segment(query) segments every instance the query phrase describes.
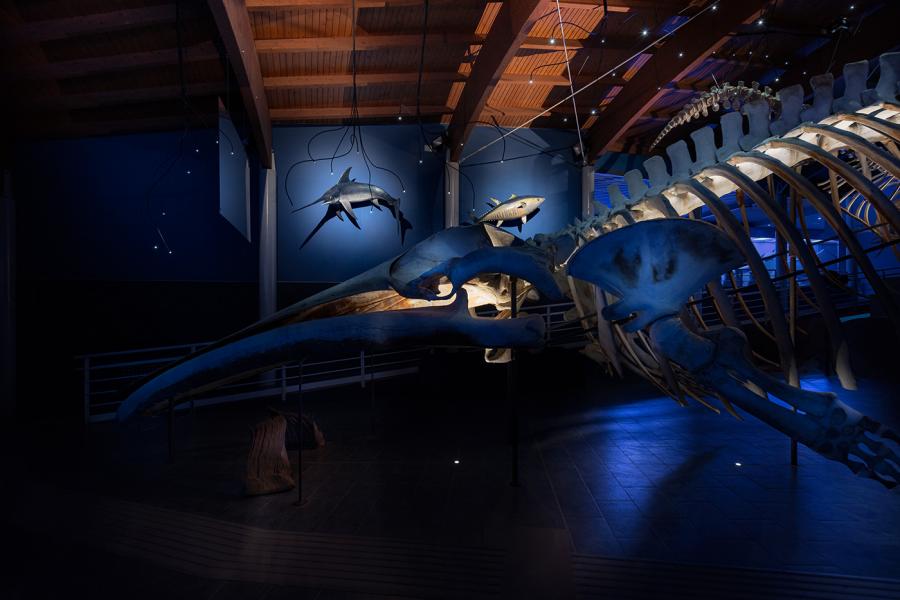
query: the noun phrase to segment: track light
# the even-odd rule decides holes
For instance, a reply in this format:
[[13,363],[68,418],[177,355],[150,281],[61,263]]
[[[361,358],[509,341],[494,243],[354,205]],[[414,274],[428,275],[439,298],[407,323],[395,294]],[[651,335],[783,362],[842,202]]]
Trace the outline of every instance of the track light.
[[548,39],[549,44],[554,45],[556,44],[556,39],[552,37]]
[[649,30],[646,28],[645,28],[641,30],[641,36],[645,37],[649,35]]

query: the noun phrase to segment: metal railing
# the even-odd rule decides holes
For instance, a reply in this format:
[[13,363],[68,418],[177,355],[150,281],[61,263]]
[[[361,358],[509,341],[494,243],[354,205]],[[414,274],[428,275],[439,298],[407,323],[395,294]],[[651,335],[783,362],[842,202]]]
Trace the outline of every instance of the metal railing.
[[[75,357],[76,368],[80,373],[84,423],[88,424],[114,420],[117,409],[128,393],[140,380],[206,346],[212,342],[196,343],[80,355]],[[365,387],[367,382],[418,373],[423,348],[415,348],[389,352],[360,352],[332,360],[306,361],[303,366],[302,381],[304,391],[308,391],[355,384]],[[178,409],[192,408],[266,397],[280,397],[283,401],[289,392],[296,389],[300,381],[299,362],[277,368],[270,372],[218,387],[214,391],[197,396]],[[584,344],[584,335],[578,321],[565,321],[565,313],[573,307],[573,303],[558,303],[524,307],[522,314],[539,314],[546,324],[546,343],[554,345]]]
[[[87,354],[75,357],[81,375],[84,418],[86,424],[114,420],[116,411],[130,389],[144,377],[208,345],[207,342],[111,352]],[[389,352],[361,352],[331,360],[305,362],[302,373],[303,390],[313,390],[355,384],[363,387],[370,381],[418,373],[423,348]],[[195,397],[187,406],[197,407],[279,395],[282,399],[301,382],[299,364],[289,364],[264,374],[222,386],[212,392]],[[532,314],[541,316],[545,324],[545,341],[549,346],[568,347],[582,346],[586,341],[585,333],[578,319],[566,320],[566,313],[574,310],[573,302],[525,305],[519,315]],[[761,322],[768,319],[758,291],[747,291],[743,297],[751,313]],[[704,294],[700,302],[701,315],[708,324],[715,325],[721,322],[710,297]],[[862,304],[863,299],[845,291],[833,289],[835,303],[840,309]],[[776,287],[783,304],[787,302],[787,281],[779,281]],[[900,267],[880,271],[884,279],[900,277]],[[750,321],[737,302],[733,300],[733,307],[743,325]],[[806,314],[815,310],[799,297],[798,302],[799,314]],[[496,310],[481,310],[478,314],[482,316],[496,316]],[[808,298],[813,296],[811,290],[800,281],[800,286]],[[851,282],[857,289],[864,283]]]

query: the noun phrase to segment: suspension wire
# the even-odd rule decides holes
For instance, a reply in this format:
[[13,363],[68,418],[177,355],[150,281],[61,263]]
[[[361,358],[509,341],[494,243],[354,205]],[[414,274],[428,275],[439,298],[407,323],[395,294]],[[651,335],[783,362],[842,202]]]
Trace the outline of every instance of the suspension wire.
[[564,52],[566,60],[565,61],[574,113],[576,128],[583,165],[586,161],[585,150],[581,132],[580,121],[575,96],[574,85],[569,60],[566,36],[561,13],[560,0],[556,0],[557,11]]
[[[664,40],[672,36],[682,28],[708,11],[717,4],[719,0],[715,0],[682,23],[645,46],[633,54],[580,88],[551,106],[531,117],[509,131],[504,136],[509,135],[527,126],[539,118],[547,114],[573,97],[598,83],[611,74]],[[460,164],[493,145],[500,140],[494,140],[482,146],[461,158]]]

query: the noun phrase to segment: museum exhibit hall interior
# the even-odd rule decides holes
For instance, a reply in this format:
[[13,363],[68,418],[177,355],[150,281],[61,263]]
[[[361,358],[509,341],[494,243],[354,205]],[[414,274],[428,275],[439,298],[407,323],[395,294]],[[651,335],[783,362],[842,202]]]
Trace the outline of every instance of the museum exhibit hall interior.
[[6,119],[0,135],[0,526],[0,597],[15,600],[70,598],[224,600],[553,599],[900,600],[900,0],[0,0],[1,103]]

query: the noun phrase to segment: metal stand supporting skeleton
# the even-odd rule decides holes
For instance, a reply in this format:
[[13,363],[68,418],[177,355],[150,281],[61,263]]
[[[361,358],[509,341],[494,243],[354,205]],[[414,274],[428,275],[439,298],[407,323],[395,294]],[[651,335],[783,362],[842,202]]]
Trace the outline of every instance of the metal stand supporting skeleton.
[[[507,405],[509,413],[509,429],[511,448],[511,485],[515,487],[519,485],[518,477],[519,441],[519,425],[518,402],[516,402],[516,375],[515,371],[516,351],[511,348],[509,361],[507,365]],[[510,319],[516,319],[518,314],[517,284],[519,280],[515,277],[510,277],[510,290],[511,306]]]
[[303,383],[304,361],[300,361],[298,365],[298,379],[297,390],[298,394],[297,403],[297,433],[298,455],[297,463],[298,465],[298,472],[296,481],[297,491],[297,500],[294,506],[301,507],[306,505],[307,501],[303,498],[302,455],[302,446],[303,442],[302,438],[303,420]]

